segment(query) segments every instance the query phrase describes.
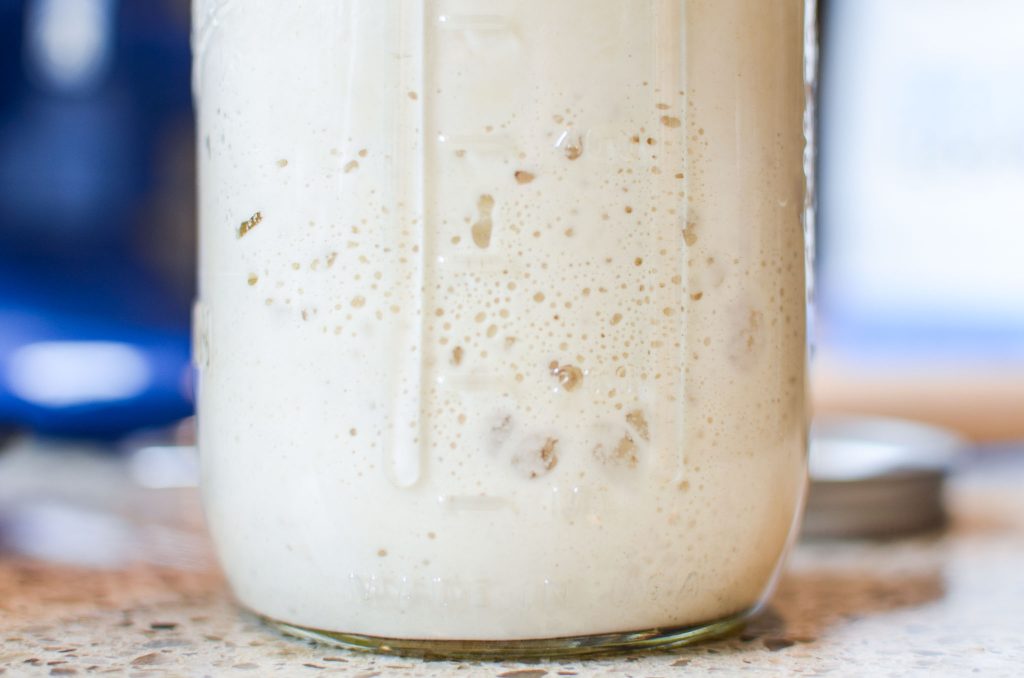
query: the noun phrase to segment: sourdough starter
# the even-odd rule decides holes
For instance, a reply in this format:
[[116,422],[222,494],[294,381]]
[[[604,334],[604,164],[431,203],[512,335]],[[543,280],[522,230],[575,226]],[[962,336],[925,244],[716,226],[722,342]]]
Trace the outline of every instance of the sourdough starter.
[[195,310],[204,501],[221,561],[240,601],[262,615],[313,628],[395,637],[474,639],[542,638],[698,624],[748,610],[759,602],[781,559],[799,508],[804,476],[805,381],[803,0],[248,0],[195,2],[195,67],[200,175],[200,299]]

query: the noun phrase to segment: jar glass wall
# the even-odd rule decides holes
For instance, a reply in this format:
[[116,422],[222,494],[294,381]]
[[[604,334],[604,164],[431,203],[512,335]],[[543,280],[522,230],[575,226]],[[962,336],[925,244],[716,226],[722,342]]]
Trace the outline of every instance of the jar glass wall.
[[351,643],[459,652],[485,651],[524,641],[559,647],[583,649],[625,643],[677,642],[719,631],[760,605],[781,560],[799,513],[805,477],[804,0],[369,0],[196,1],[194,42],[200,176],[200,294],[195,316],[204,501],[219,557],[240,603],[273,620]]

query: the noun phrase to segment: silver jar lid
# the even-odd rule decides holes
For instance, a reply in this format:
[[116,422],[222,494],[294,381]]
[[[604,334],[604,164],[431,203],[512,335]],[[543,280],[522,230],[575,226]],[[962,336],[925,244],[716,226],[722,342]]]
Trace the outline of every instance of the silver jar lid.
[[903,420],[865,417],[828,417],[817,420],[812,428],[810,459],[810,484],[802,535],[806,538],[837,538],[894,537],[937,528],[944,524],[943,489],[944,481],[957,455],[966,444],[954,433],[937,427]]

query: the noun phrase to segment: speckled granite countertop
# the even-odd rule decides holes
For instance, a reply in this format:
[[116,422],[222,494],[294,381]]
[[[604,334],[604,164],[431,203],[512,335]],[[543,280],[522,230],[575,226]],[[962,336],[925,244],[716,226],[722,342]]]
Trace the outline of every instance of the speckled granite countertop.
[[[8,526],[4,538],[10,552],[0,558],[0,671],[8,675],[83,675],[178,676],[343,674],[357,678],[376,676],[495,676],[529,678],[565,676],[776,675],[951,675],[1018,676],[1024,674],[1024,458],[1014,453],[961,472],[950,489],[953,524],[946,534],[885,543],[801,543],[771,607],[739,637],[676,652],[597,660],[550,663],[429,662],[335,651],[279,636],[234,607],[199,530],[194,490],[154,490],[112,493],[98,491],[69,509],[66,491],[49,476],[45,489],[26,480],[24,464],[0,466],[0,516]],[[142,497],[145,510],[133,510],[125,523],[112,522],[107,510],[124,510]],[[51,469],[76,465],[66,459],[42,463]],[[63,535],[62,550],[57,550],[49,530]],[[83,472],[75,471],[76,487],[82,487]],[[70,547],[76,565],[65,554]]]

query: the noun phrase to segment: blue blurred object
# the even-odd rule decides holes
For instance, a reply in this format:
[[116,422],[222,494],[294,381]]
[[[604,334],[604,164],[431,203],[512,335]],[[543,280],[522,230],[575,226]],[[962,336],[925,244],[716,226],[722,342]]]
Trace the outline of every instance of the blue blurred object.
[[52,434],[111,437],[139,428],[167,424],[191,413],[188,327],[190,301],[193,295],[194,188],[187,0],[0,0],[0,411],[0,424]]

